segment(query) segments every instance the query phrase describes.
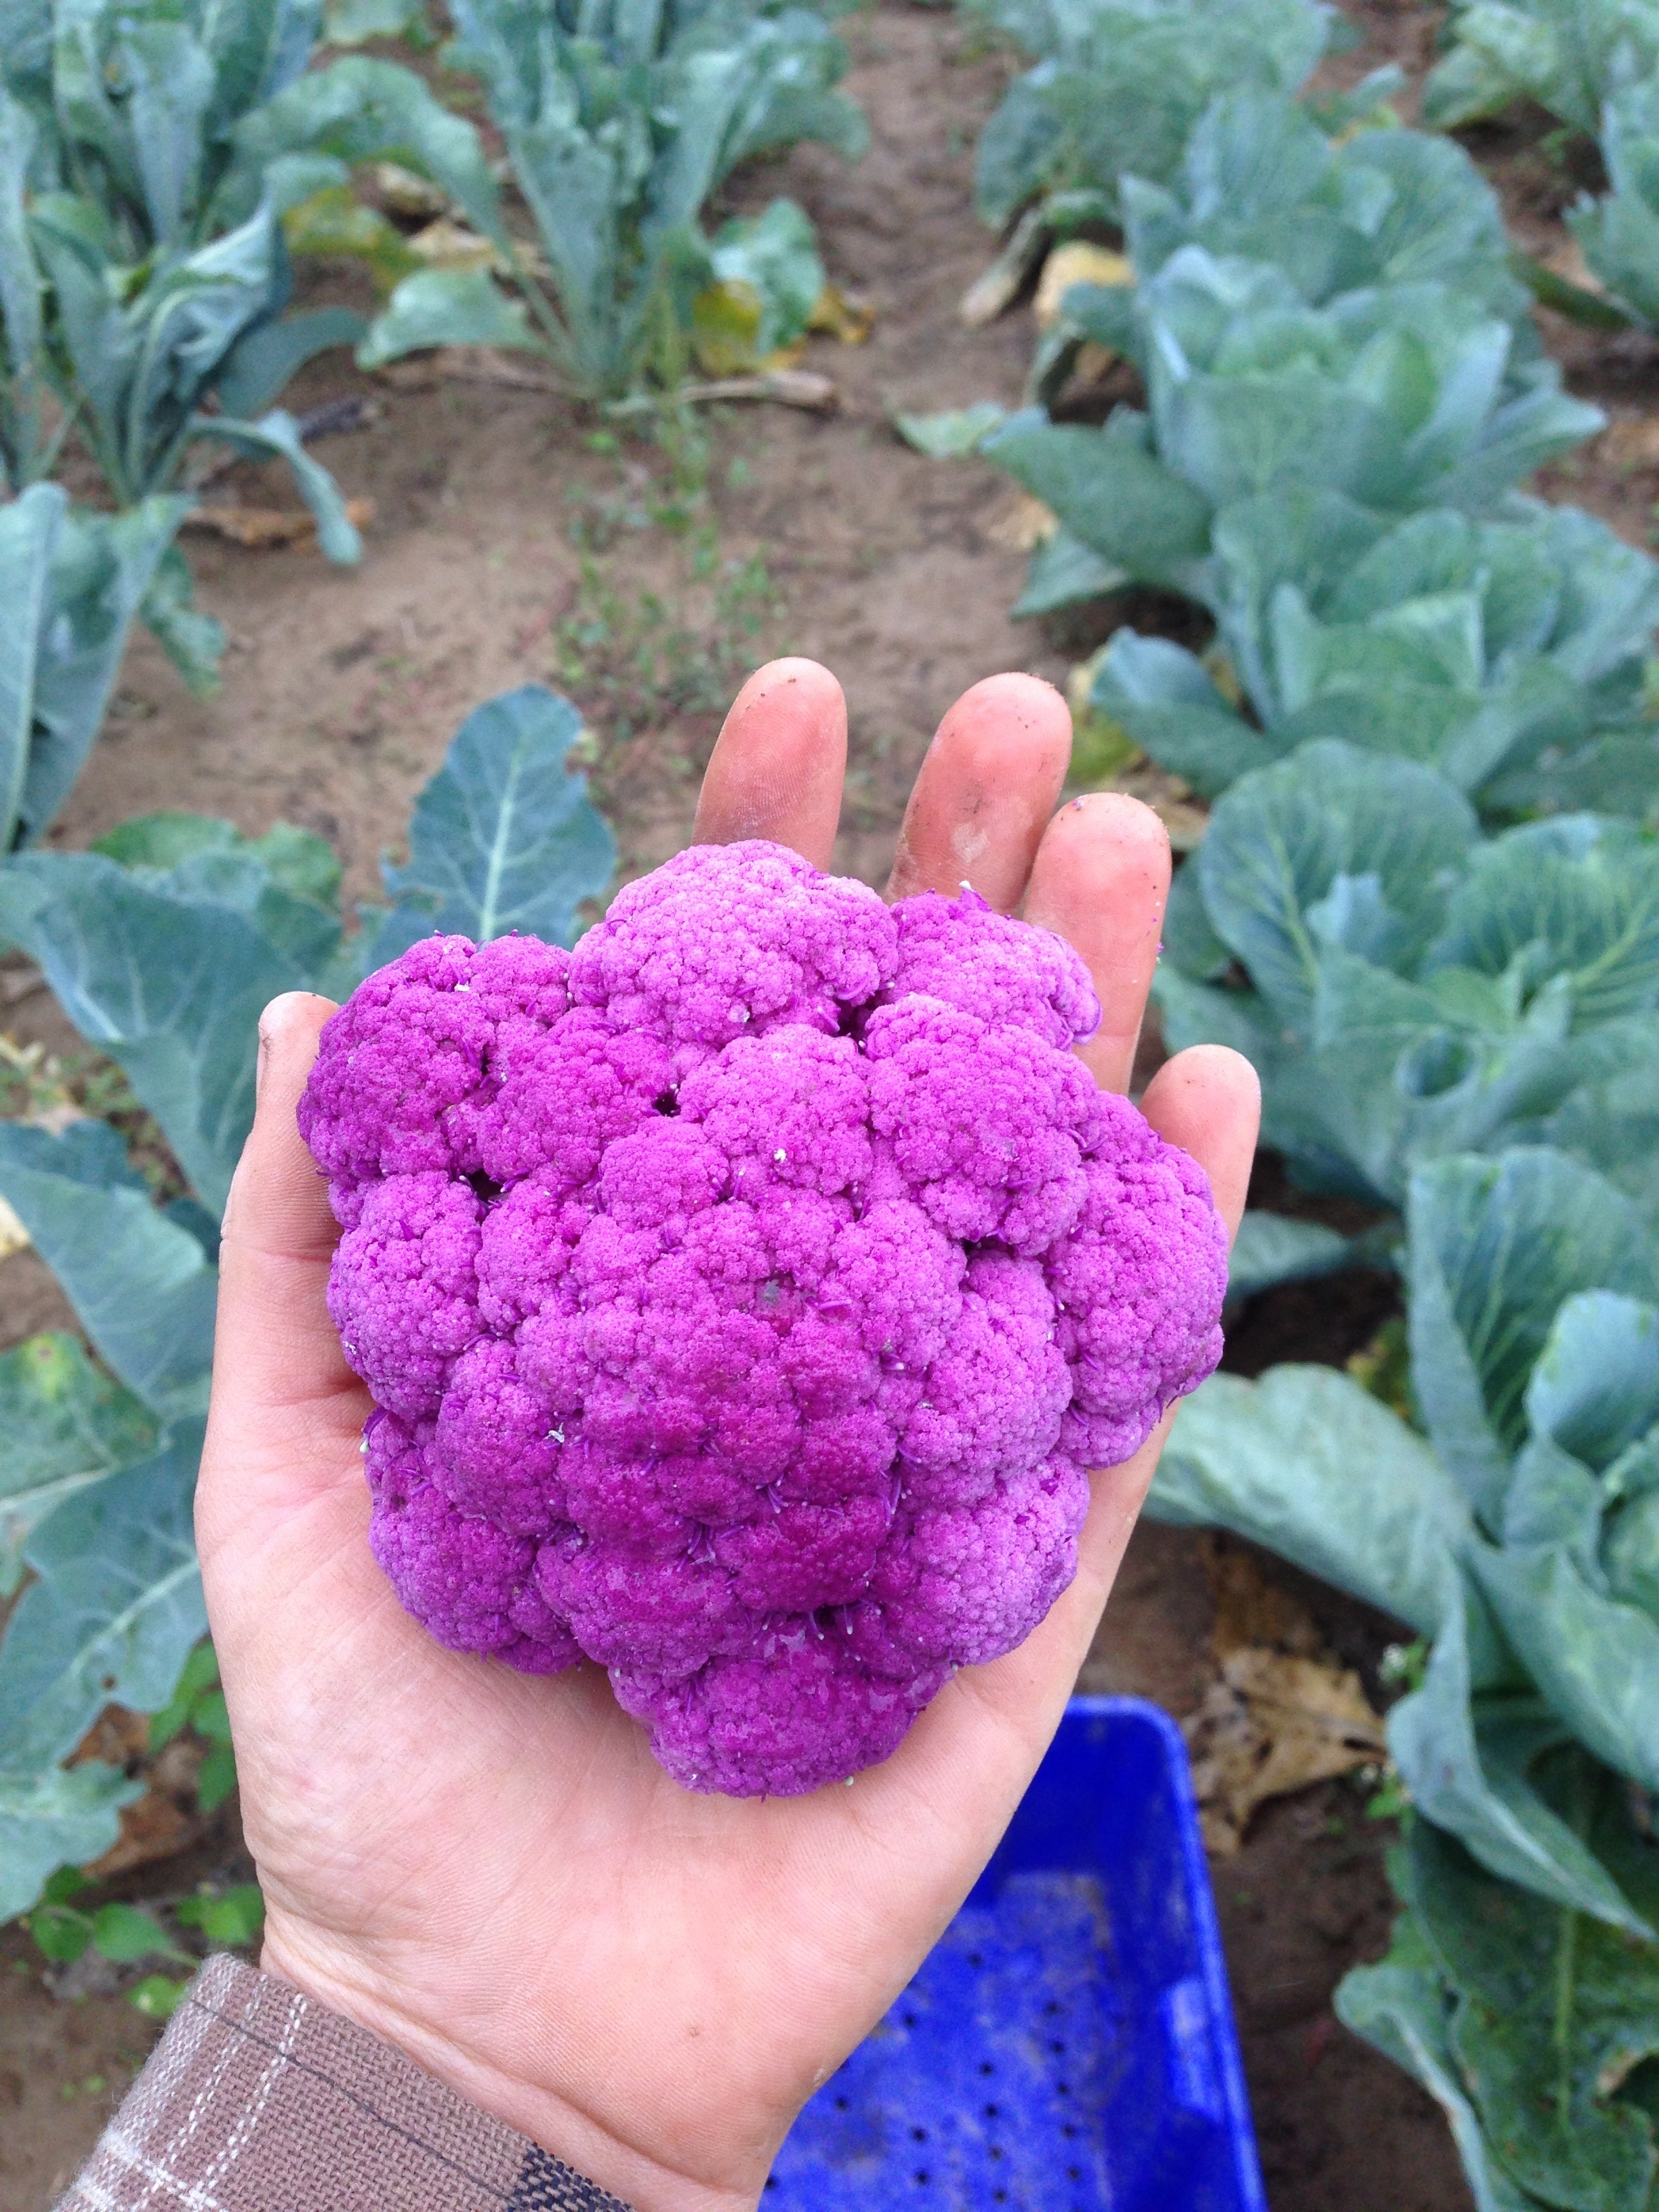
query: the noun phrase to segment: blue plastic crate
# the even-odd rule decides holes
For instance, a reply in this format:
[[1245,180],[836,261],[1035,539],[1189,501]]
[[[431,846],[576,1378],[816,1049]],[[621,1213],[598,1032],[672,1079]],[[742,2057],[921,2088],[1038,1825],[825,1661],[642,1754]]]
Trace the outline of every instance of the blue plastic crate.
[[1074,1698],[998,1851],[946,1934],[890,2014],[805,2108],[780,2154],[763,2201],[763,2212],[1266,2212],[1215,1913],[1182,1735],[1166,1714],[1139,1699]]

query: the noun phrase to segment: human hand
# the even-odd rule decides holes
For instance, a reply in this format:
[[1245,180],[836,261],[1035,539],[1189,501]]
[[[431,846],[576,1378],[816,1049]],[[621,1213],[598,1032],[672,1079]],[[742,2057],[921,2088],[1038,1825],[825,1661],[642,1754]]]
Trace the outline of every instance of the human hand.
[[[1076,1579],[1036,1632],[1006,1658],[955,1674],[885,1764],[806,1797],[743,1801],[686,1793],[664,1774],[596,1665],[538,1678],[441,1649],[401,1607],[370,1553],[359,1439],[371,1401],[344,1360],[324,1297],[337,1229],[295,1118],[330,1002],[299,994],[276,1000],[262,1021],[258,1108],[226,1215],[213,1402],[197,1511],[208,1606],[235,1736],[245,1827],[268,1905],[264,1967],[399,2046],[442,2080],[645,2212],[732,2212],[755,2205],[775,2154],[801,2104],[882,2014],[948,1923],[1000,1838],[1059,1722],[1151,1478],[1164,1428],[1126,1465],[1095,1475]],[[1134,800],[1101,793],[1054,811],[1069,757],[1069,715],[1057,694],[1031,678],[1006,675],[976,685],[946,716],[923,765],[900,838],[890,894],[973,884],[992,903],[1065,934],[1091,969],[1103,1022],[1081,1054],[1103,1085],[1126,1088],[1159,940],[1170,865],[1162,824]],[[847,732],[840,687],[811,662],[775,662],[744,687],[717,744],[697,809],[697,842],[769,837],[828,867],[841,803]],[[1203,1164],[1231,1228],[1241,1212],[1256,1130],[1256,1078],[1237,1054],[1203,1047],[1166,1063],[1143,1101],[1147,1120]]]

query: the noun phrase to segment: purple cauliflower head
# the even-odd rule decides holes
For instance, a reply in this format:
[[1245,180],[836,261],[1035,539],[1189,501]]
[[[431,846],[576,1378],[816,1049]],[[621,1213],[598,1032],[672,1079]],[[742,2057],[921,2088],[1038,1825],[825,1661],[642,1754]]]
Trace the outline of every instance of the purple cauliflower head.
[[429,938],[367,981],[327,1024],[299,1119],[343,1229],[328,1294],[347,1357],[377,1401],[365,1437],[374,1553],[404,1604],[440,1642],[536,1673],[597,1660],[668,1771],[687,1787],[742,1796],[805,1792],[884,1759],[954,1669],[1008,1652],[1037,1625],[1073,1577],[1090,1468],[1124,1460],[1218,1358],[1226,1242],[1202,1171],[1120,1097],[1100,1092],[1069,1048],[1099,1020],[1085,969],[1063,941],[963,896],[884,902],[769,842],[695,848],[623,890],[572,954],[528,939]]

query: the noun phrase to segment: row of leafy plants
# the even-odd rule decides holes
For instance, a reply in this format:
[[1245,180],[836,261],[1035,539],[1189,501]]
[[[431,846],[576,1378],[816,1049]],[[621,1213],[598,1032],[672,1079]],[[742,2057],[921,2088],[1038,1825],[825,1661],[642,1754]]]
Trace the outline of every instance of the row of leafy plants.
[[[1251,1538],[1410,1625],[1409,1689],[1389,1713],[1399,1917],[1389,1954],[1342,1984],[1340,2016],[1422,2081],[1445,2109],[1480,2211],[1650,2212],[1659,2174],[1659,758],[1652,671],[1659,566],[1589,514],[1528,495],[1526,480],[1600,430],[1603,418],[1565,393],[1531,315],[1534,295],[1612,327],[1659,307],[1659,9],[1651,0],[1469,0],[1455,8],[1425,112],[1440,127],[1496,114],[1522,93],[1601,143],[1610,189],[1569,216],[1599,293],[1513,252],[1494,196],[1462,144],[1395,123],[1382,77],[1338,102],[1304,93],[1333,23],[1306,0],[994,1],[992,20],[1031,57],[979,143],[980,211],[1009,232],[990,291],[1007,297],[1056,241],[1079,235],[1122,252],[1109,281],[1073,285],[1039,343],[1023,412],[984,408],[901,426],[929,451],[980,451],[1050,511],[1018,612],[1034,616],[1140,586],[1187,600],[1210,631],[1202,651],[1121,626],[1083,672],[1085,775],[1145,755],[1212,804],[1202,845],[1176,876],[1155,990],[1170,1047],[1218,1040],[1245,1051],[1264,1079],[1264,1135],[1303,1192],[1362,1201],[1375,1225],[1352,1238],[1304,1217],[1248,1213],[1234,1261],[1234,1295],[1358,1264],[1395,1269],[1405,1297],[1404,1358],[1212,1378],[1180,1413],[1149,1510]],[[1145,398],[1095,427],[1074,418],[1078,377],[1111,359],[1132,365]]]
[[[574,395],[602,401],[678,383],[697,360],[727,369],[773,360],[800,337],[826,295],[811,224],[788,200],[708,234],[702,210],[737,164],[808,137],[856,159],[868,136],[860,110],[836,87],[848,57],[822,12],[784,0],[696,0],[638,9],[526,0],[458,0],[446,64],[481,82],[492,137],[447,107],[412,67],[357,55],[320,61],[321,0],[253,0],[247,7],[27,0],[9,15],[0,81],[0,550],[21,609],[9,726],[0,740],[0,852],[39,839],[94,739],[129,625],[142,615],[194,689],[212,688],[223,642],[218,623],[198,610],[178,536],[216,450],[236,459],[286,460],[331,559],[354,563],[362,546],[336,482],[304,444],[303,422],[277,403],[298,370],[322,352],[348,345],[370,368],[432,345],[483,344],[531,352]],[[291,312],[295,250],[362,257],[391,291],[371,319],[340,307]],[[446,216],[434,266],[359,194],[364,177],[386,163]],[[67,507],[58,478],[70,459],[96,475],[109,508]]]
[[[37,1336],[0,1358],[0,1596],[16,1595],[0,1652],[0,1921],[33,1906],[58,1870],[93,1863],[117,1840],[120,1812],[144,1787],[117,1764],[73,1755],[106,1705],[153,1716],[151,1749],[185,1720],[215,1741],[212,1683],[186,1670],[206,1625],[191,1518],[212,1352],[219,1221],[252,1109],[258,1013],[272,995],[297,988],[343,995],[365,974],[435,927],[487,940],[514,928],[569,944],[584,903],[605,893],[614,872],[615,843],[568,758],[581,719],[558,695],[532,684],[489,702],[470,717],[412,810],[405,866],[386,868],[387,902],[342,915],[337,860],[320,839],[282,824],[256,841],[215,818],[172,812],[128,822],[87,852],[30,851],[0,866],[0,934],[32,957],[83,1038],[117,1065],[165,1144],[163,1172],[147,1179],[112,1120],[88,1114],[58,1128],[0,1121],[0,1190],[68,1296],[95,1357],[67,1334]],[[45,1898],[45,1940],[98,1940],[96,1915],[52,1934],[73,1896],[60,1882]]]
[[[147,623],[193,687],[211,687],[222,641],[175,543],[214,448],[289,462],[330,557],[352,562],[361,550],[343,500],[278,398],[307,361],[342,345],[370,367],[434,344],[526,349],[574,397],[600,402],[676,386],[689,370],[762,367],[800,337],[826,291],[811,225],[787,200],[709,235],[702,210],[735,165],[809,137],[856,159],[867,135],[860,112],[836,87],[848,58],[822,11],[779,0],[679,0],[624,9],[584,0],[457,0],[446,64],[482,83],[489,137],[402,63],[319,51],[405,26],[406,9],[300,0],[68,6],[23,0],[0,55],[0,574],[9,595],[0,711],[0,943],[34,959],[89,1048],[120,1070],[122,1111],[0,1121],[0,1196],[65,1289],[92,1347],[53,1334],[0,1358],[0,1920],[26,1910],[48,1957],[176,1958],[174,1939],[131,1909],[75,1902],[144,1781],[83,1747],[107,1705],[149,1716],[151,1753],[187,1723],[207,1746],[200,1802],[222,1799],[234,1771],[204,1630],[190,1516],[211,1350],[218,1222],[251,1110],[255,1018],[273,992],[307,986],[343,995],[364,972],[432,927],[570,937],[578,905],[609,884],[615,848],[566,758],[580,720],[563,700],[532,687],[473,715],[414,811],[409,866],[388,874],[389,907],[343,916],[337,863],[319,840],[283,826],[251,841],[224,822],[173,813],[125,824],[85,854],[45,850],[40,842],[90,753],[135,620]],[[295,253],[360,256],[382,293],[377,313],[291,309]],[[376,210],[359,187],[391,173],[444,235],[435,259]],[[58,478],[70,457],[99,478],[106,507],[75,505]],[[138,1987],[152,2010],[179,1984],[161,1975]]]

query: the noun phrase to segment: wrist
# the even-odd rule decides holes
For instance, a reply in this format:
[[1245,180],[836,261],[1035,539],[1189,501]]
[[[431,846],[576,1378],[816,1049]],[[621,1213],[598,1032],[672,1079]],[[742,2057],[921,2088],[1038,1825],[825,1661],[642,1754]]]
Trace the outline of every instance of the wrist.
[[[721,2130],[710,2154],[680,2160],[651,2141],[656,2115],[644,2108],[620,2125],[555,2081],[501,2066],[472,2039],[439,2024],[431,2007],[410,2002],[396,1974],[310,1929],[271,1916],[266,1926],[259,1969],[402,2052],[461,2099],[502,2122],[639,2212],[754,2212],[778,2142],[752,2129],[743,2149],[727,2149]],[[541,2024],[520,2019],[514,2026],[528,2045],[568,2045],[568,2027],[538,2034]]]

